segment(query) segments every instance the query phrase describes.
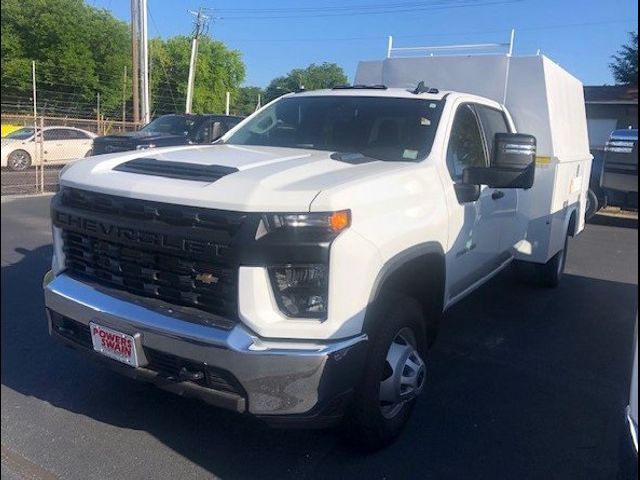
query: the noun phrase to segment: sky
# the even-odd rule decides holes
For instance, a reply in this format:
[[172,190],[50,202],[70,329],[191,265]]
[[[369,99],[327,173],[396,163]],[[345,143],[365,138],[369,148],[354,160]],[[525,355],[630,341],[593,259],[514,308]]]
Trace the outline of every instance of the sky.
[[[331,0],[326,1],[294,0],[147,0],[150,16],[148,27],[150,37],[191,34],[193,18],[188,11],[204,7],[212,20],[209,31],[212,37],[241,52],[247,69],[245,85],[265,86],[275,77],[312,63],[330,62],[339,64],[352,82],[358,60],[382,59],[386,54],[388,36],[393,34],[395,46],[402,47],[507,42],[512,28],[516,28],[515,55],[535,54],[538,49],[577,77],[586,85],[614,84],[608,65],[612,56],[628,38],[627,32],[638,30],[638,5],[632,0],[414,0]],[[130,21],[130,0],[86,0],[89,4],[109,10],[118,18]]]

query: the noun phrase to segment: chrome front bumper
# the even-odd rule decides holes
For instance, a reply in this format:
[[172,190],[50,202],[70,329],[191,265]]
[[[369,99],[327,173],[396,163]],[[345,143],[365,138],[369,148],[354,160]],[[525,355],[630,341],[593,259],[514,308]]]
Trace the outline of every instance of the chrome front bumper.
[[232,399],[228,393],[211,390],[187,381],[170,382],[145,368],[145,357],[138,369],[109,360],[105,361],[123,373],[143,380],[154,381],[158,386],[182,394],[199,397],[214,404],[286,424],[281,417],[290,417],[291,423],[311,421],[330,409],[336,416],[336,401],[347,397],[360,376],[365,361],[367,340],[366,335],[333,342],[310,342],[286,340],[270,341],[259,338],[240,323],[227,330],[181,320],[177,316],[169,315],[142,303],[120,298],[108,289],[82,282],[63,274],[55,277],[50,273],[44,279],[45,304],[49,313],[49,328],[52,335],[60,337],[52,328],[51,311],[88,327],[91,321],[134,336],[140,343],[143,353],[146,347],[191,361],[225,370],[235,377],[245,392]]

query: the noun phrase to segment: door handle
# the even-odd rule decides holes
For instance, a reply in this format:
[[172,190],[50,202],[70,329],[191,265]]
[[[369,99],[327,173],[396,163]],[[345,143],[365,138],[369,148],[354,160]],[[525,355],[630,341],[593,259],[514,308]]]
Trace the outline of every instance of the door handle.
[[501,191],[497,190],[492,193],[491,198],[494,200],[498,200],[504,197],[505,195],[505,193]]

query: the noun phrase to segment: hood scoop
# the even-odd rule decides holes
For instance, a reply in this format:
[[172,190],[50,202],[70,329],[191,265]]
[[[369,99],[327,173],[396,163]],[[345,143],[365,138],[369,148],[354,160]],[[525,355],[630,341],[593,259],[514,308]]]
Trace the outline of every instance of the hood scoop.
[[176,179],[197,181],[204,182],[214,182],[225,176],[239,171],[238,169],[231,167],[215,165],[203,165],[190,163],[171,161],[159,160],[152,158],[138,158],[123,163],[112,169],[116,171],[146,175],[157,176]]

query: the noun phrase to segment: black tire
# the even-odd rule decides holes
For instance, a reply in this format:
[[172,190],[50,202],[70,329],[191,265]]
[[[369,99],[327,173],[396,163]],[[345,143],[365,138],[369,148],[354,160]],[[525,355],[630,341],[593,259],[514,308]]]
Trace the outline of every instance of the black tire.
[[357,449],[367,451],[376,451],[392,443],[402,431],[410,416],[416,401],[415,397],[396,405],[398,410],[384,416],[380,396],[381,382],[390,367],[387,361],[387,355],[392,344],[401,332],[411,331],[415,337],[416,349],[423,360],[427,349],[427,342],[423,312],[420,304],[412,298],[402,295],[387,295],[376,304],[374,317],[369,333],[370,341],[368,357],[362,378],[354,393],[354,397],[343,426],[343,432],[351,444]]
[[567,234],[565,238],[565,242],[562,250],[555,255],[544,265],[536,265],[536,273],[538,284],[546,288],[556,288],[560,283],[564,275],[567,259],[569,234]]
[[588,221],[594,217],[601,207],[599,197],[593,189],[589,189],[587,193],[587,208],[585,214],[585,219]]
[[85,154],[84,157],[84,158],[91,157],[93,153],[93,149],[88,150]]
[[529,262],[517,261],[513,261],[513,268],[516,278],[519,282],[546,288],[556,288],[560,283],[564,275],[567,258],[569,234],[567,232],[563,249],[555,255],[546,264],[538,264]]
[[24,171],[28,169],[32,164],[32,159],[29,153],[24,150],[18,149],[10,153],[7,160],[7,166],[10,170],[15,171]]

